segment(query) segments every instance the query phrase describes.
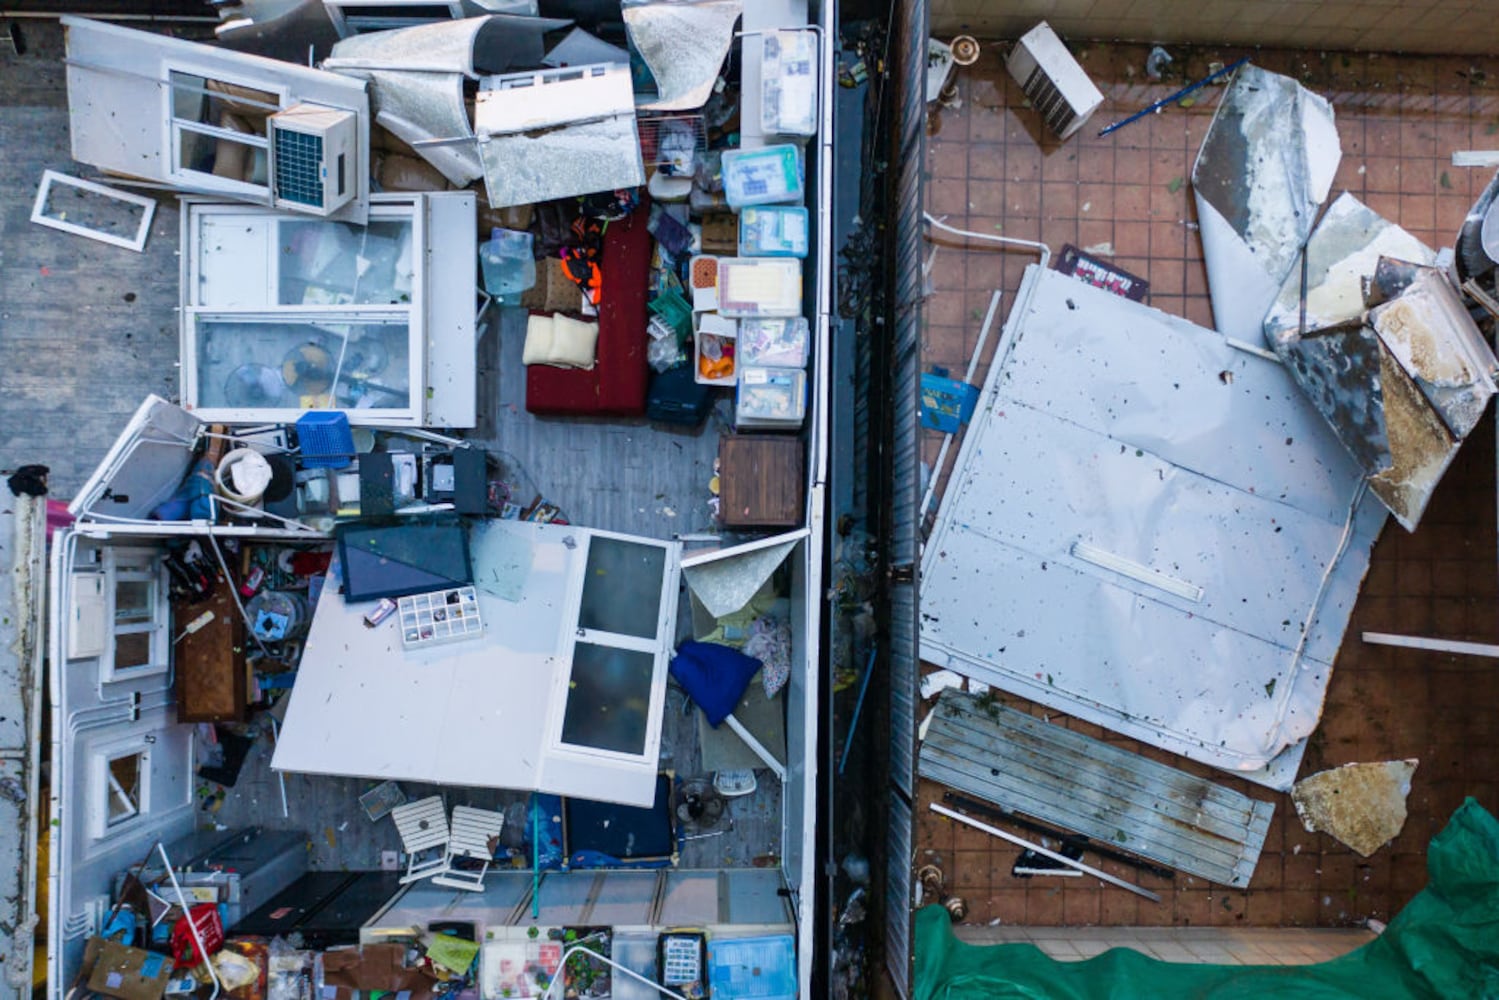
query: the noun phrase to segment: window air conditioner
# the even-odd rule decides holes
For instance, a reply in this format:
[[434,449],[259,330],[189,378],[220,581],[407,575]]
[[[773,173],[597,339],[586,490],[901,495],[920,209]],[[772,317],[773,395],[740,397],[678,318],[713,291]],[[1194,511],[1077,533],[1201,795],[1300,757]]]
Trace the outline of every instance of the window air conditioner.
[[1091,114],[1102,102],[1103,96],[1049,25],[1043,21],[1028,32],[1016,43],[1007,60],[1007,68],[1048,128],[1064,139],[1079,129]]
[[354,171],[359,169],[357,153],[357,120],[354,112],[301,103],[269,116],[272,174],[272,194],[275,207],[321,215],[331,214],[353,198],[358,189]]

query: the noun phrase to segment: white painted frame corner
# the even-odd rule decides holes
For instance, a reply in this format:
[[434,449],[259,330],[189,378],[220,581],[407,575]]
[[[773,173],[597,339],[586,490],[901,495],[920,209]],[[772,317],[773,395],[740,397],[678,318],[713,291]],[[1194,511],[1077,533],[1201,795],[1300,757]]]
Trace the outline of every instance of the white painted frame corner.
[[[48,169],[43,172],[30,219],[33,223],[141,253],[148,237],[156,206],[155,200]],[[46,216],[43,211],[54,183],[59,183],[139,206],[143,209],[143,216],[135,238],[129,239]]]

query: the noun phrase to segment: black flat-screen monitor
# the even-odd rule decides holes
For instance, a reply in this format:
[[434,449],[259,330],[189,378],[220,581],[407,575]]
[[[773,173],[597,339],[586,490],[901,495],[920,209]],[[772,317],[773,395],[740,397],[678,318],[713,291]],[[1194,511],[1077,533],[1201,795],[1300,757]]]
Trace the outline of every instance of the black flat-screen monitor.
[[429,592],[472,583],[473,578],[466,529],[462,522],[455,520],[428,521],[385,526],[354,524],[341,527],[338,532],[338,551],[345,601],[358,602]]

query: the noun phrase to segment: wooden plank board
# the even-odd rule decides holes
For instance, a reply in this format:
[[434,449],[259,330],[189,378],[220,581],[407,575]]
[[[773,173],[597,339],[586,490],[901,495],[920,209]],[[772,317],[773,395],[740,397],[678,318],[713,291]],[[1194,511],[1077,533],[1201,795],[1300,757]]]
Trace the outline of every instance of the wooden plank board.
[[920,753],[920,775],[1013,811],[1094,838],[1219,884],[1243,887],[1250,880],[1267,832],[1273,807],[1208,781],[1009,708],[951,689],[943,692]]

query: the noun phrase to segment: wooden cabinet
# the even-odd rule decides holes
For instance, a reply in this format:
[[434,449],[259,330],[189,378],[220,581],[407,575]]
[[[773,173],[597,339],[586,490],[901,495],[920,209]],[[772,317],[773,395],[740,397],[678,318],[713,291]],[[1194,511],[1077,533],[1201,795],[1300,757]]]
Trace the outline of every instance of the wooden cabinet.
[[795,527],[801,524],[806,501],[804,445],[798,437],[779,435],[736,435],[722,438],[719,449],[720,517],[724,527]]
[[221,581],[211,598],[194,605],[173,601],[172,628],[174,638],[182,633],[188,623],[210,610],[214,612],[214,619],[199,630],[176,641],[173,651],[178,718],[182,722],[219,722],[246,721],[247,715],[246,634],[242,619],[228,590],[232,583]]

